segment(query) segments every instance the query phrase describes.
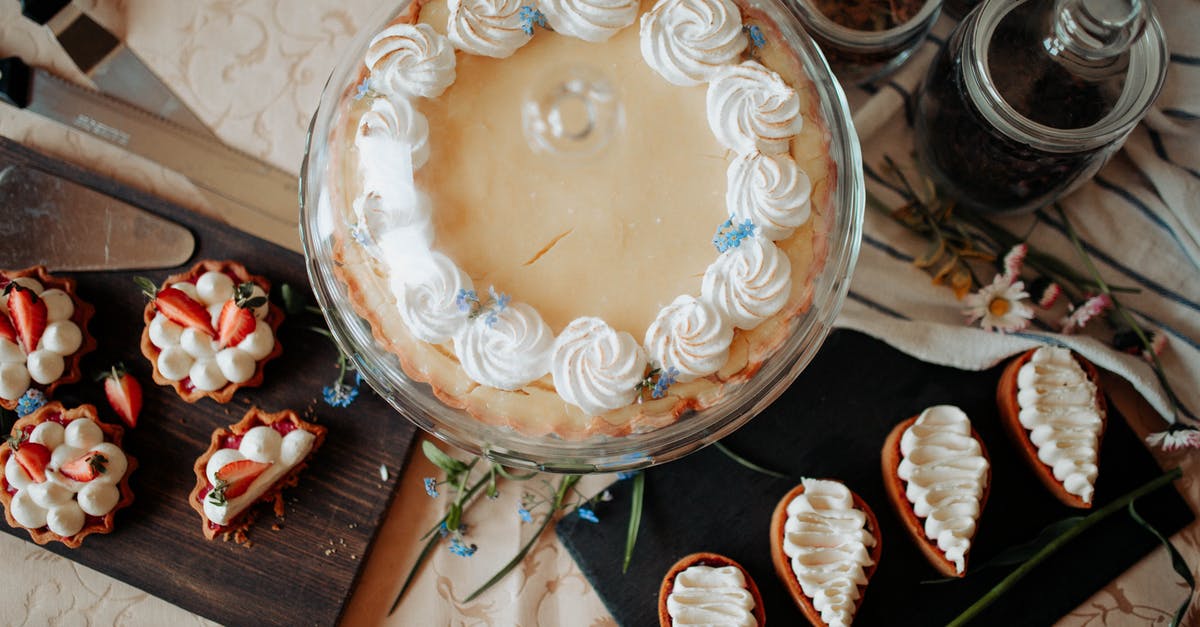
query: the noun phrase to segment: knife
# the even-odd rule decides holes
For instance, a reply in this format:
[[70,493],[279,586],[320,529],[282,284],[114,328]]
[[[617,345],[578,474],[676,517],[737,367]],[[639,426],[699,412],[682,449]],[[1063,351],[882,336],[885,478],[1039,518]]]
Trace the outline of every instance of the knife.
[[196,245],[192,233],[184,227],[76,183],[25,165],[0,161],[0,240],[21,244],[0,246],[0,267],[13,269],[39,265],[61,271],[123,270],[167,268],[183,265],[193,254]]
[[147,65],[114,34],[92,19],[70,0],[21,0],[21,9],[24,16],[38,24],[47,26],[79,69],[91,78],[101,92],[149,111],[200,134],[211,135],[211,130],[149,69]]
[[233,148],[208,135],[199,134],[166,119],[26,64],[15,57],[0,60],[0,100],[80,130],[183,174],[195,185],[216,212],[216,218],[299,252],[298,215],[298,181],[296,177]]

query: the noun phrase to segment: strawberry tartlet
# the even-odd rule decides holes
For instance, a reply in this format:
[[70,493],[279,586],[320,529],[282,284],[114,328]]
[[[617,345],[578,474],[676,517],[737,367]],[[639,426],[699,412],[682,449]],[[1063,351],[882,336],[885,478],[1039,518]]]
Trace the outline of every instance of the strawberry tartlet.
[[283,310],[268,301],[270,283],[262,277],[251,275],[242,264],[226,261],[202,261],[187,272],[169,277],[159,289],[143,278],[137,281],[150,298],[143,315],[146,324],[141,343],[142,352],[153,366],[153,379],[158,384],[172,386],[185,401],[193,402],[207,396],[220,403],[228,402],[239,388],[262,385],[264,364],[283,353],[275,334],[284,317]]
[[48,398],[59,385],[78,381],[81,375],[79,366],[82,356],[96,348],[95,340],[87,333],[87,325],[94,313],[94,307],[76,297],[74,280],[54,277],[41,266],[16,271],[0,270],[0,407],[11,410],[17,408],[21,398],[31,390],[38,390]]
[[279,517],[283,514],[282,489],[295,485],[309,458],[323,443],[327,431],[324,427],[303,421],[293,411],[287,410],[276,413],[267,413],[253,407],[237,424],[214,431],[209,449],[195,463],[196,486],[189,495],[189,504],[202,516],[204,536],[210,540],[220,536],[244,543],[246,530],[252,524],[255,516],[254,504],[274,501],[274,513]]
[[134,497],[129,485],[129,476],[137,465],[136,460],[121,449],[122,427],[100,422],[93,406],[87,404],[67,411],[59,402],[53,402],[15,423],[11,438],[0,447],[0,465],[4,470],[0,483],[0,497],[8,523],[14,527],[26,528],[37,545],[57,540],[70,548],[77,548],[89,534],[112,532],[115,513],[133,502]]

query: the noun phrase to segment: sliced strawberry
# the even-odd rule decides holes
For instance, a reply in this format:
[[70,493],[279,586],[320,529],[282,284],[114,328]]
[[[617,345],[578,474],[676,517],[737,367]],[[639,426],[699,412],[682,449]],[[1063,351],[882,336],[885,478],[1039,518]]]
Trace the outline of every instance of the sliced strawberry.
[[209,499],[216,505],[224,505],[228,499],[235,498],[245,493],[253,482],[272,464],[268,462],[260,462],[247,459],[243,459],[223,465],[215,474],[217,482],[210,493]]
[[47,447],[39,443],[26,441],[20,444],[16,449],[14,456],[19,465],[25,470],[26,474],[36,482],[41,483],[46,480],[45,470],[51,459],[51,452]]
[[11,283],[8,288],[9,293],[8,306],[13,325],[24,346],[26,353],[34,352],[47,325],[48,310],[46,305],[32,290],[15,283]]
[[104,388],[109,404],[127,426],[131,428],[136,427],[138,419],[142,406],[142,389],[138,380],[126,372],[122,364],[118,364],[101,376],[104,380]]
[[0,337],[15,344],[19,343],[16,331],[12,324],[6,316],[0,313]]
[[218,339],[221,347],[236,346],[242,342],[247,336],[255,330],[257,322],[251,310],[239,307],[233,299],[225,303],[220,313],[217,326],[219,335]]
[[193,328],[204,332],[211,337],[217,337],[212,325],[209,313],[203,305],[189,297],[185,292],[173,287],[168,287],[159,291],[155,296],[154,302],[156,309],[170,320],[186,328]]
[[97,451],[91,451],[63,465],[59,470],[60,474],[79,482],[88,482],[105,473],[109,462],[105,456]]

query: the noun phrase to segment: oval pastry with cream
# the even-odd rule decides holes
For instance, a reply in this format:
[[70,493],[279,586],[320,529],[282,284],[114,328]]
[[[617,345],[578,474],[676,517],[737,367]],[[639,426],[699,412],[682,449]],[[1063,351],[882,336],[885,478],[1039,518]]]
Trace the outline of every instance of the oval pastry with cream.
[[939,572],[948,577],[965,576],[968,556],[982,510],[987,500],[990,484],[990,466],[986,450],[965,413],[956,406],[943,405],[929,408],[896,426],[886,440],[882,455],[884,485],[890,499],[906,528],[926,557]]
[[722,555],[711,553],[696,553],[683,558],[673,565],[664,578],[659,592],[659,617],[661,627],[696,625],[754,627],[765,625],[765,613],[760,593],[752,577],[740,564]]
[[863,601],[865,589],[879,562],[882,544],[877,520],[869,506],[841,482],[822,479],[805,479],[779,501],[772,518],[770,532],[772,559],[778,576],[787,588],[797,605],[814,626],[849,626]]
[[1106,425],[1106,404],[1097,384],[1098,373],[1092,364],[1064,347],[1045,346],[1024,353],[1005,368],[998,387],[997,400],[1002,421],[1028,463],[1045,486],[1063,503],[1076,508],[1091,508],[1099,470],[1098,462],[1100,446]]

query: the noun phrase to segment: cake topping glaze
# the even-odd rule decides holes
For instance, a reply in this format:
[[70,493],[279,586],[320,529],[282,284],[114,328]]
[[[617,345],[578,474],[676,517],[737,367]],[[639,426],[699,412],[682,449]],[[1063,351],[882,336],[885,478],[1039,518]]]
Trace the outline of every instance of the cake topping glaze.
[[784,535],[784,552],[791,560],[792,569],[805,595],[811,598],[824,623],[830,627],[848,627],[852,621],[860,594],[859,587],[868,584],[864,568],[874,565],[867,549],[875,545],[877,539],[866,529],[867,515],[855,507],[849,489],[836,481],[805,479],[802,483],[805,489],[788,504]]
[[638,0],[540,0],[539,5],[549,24],[556,32],[588,41],[595,42],[605,41],[622,29],[632,24],[637,18],[639,4]]
[[764,236],[772,240],[779,240],[790,236],[796,228],[808,221],[811,209],[810,204],[811,182],[788,153],[766,154],[759,152],[738,155],[730,164],[727,175],[726,205],[730,216],[737,222],[749,220],[758,227]]
[[469,53],[498,58],[507,58],[531,39],[532,31],[526,32],[521,15],[522,0],[448,0],[449,14],[447,34],[451,42],[459,49]]
[[749,42],[742,32],[742,21],[738,7],[728,0],[660,0],[651,10],[642,16],[640,29],[642,54],[647,64],[672,84],[683,86],[699,85],[710,80],[726,65],[737,61]]
[[616,331],[601,319],[592,317],[578,318],[561,332],[555,342],[552,357],[552,373],[555,386],[562,399],[581,408],[590,415],[597,415],[605,411],[630,404],[636,398],[638,382],[643,379],[646,362],[645,354],[635,339],[627,333]]
[[744,573],[735,566],[714,567],[701,565],[694,565],[677,574],[667,599],[667,608],[674,625],[700,625],[754,627],[758,624],[752,612],[756,604],[753,596],[747,588]]
[[784,82],[780,76],[756,61],[750,60],[737,65],[722,66],[709,86],[707,94],[708,120],[713,133],[723,145],[739,154],[748,154],[758,151],[766,153],[779,153],[788,151],[791,138],[802,130],[803,119],[800,115],[800,99],[796,91]]
[[427,24],[393,24],[375,36],[371,42],[366,57],[366,65],[370,69],[371,86],[379,92],[399,98],[410,97],[436,98],[455,80],[455,59],[454,48],[448,40]]
[[925,519],[925,533],[955,566],[958,573],[964,573],[967,552],[974,536],[988,477],[989,465],[978,442],[972,435],[969,419],[959,408],[951,406],[936,406],[925,410],[901,437],[900,446],[902,457],[898,469],[899,478],[907,482],[906,495],[917,516]]
[[722,253],[705,272],[702,287],[702,299],[713,305],[732,326],[744,329],[753,328],[782,309],[788,298],[791,285],[791,266],[785,254],[771,242],[760,236],[747,237],[737,246]]
[[644,343],[650,362],[665,369],[674,368],[677,372],[676,381],[685,382],[717,372],[727,359],[733,336],[733,329],[713,305],[690,295],[681,295],[660,311],[658,317],[647,330]]
[[1067,348],[1045,346],[1037,349],[1018,373],[1018,401],[1020,408],[1019,419],[1023,427],[1030,431],[1029,437],[1038,450],[1038,458],[1053,469],[1053,474],[1067,492],[1079,497],[1086,503],[1091,502],[1098,473],[1098,451],[1103,422],[1097,399],[1098,389]]

